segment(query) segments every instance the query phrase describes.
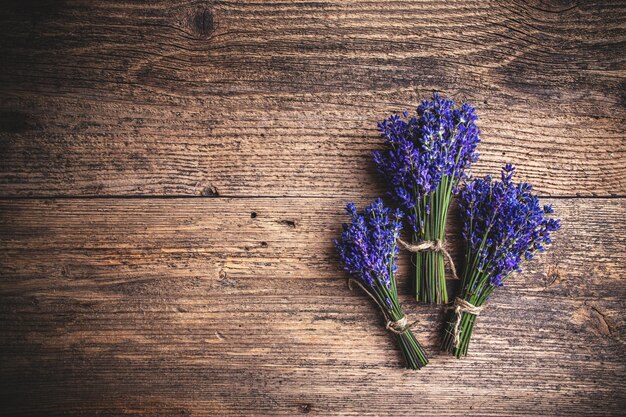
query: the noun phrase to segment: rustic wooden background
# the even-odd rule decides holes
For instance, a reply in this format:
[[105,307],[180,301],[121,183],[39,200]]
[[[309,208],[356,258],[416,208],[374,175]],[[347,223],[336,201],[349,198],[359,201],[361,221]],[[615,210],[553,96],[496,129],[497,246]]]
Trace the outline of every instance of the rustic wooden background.
[[[0,8],[0,401],[3,415],[383,415],[491,416],[622,415],[626,409],[625,280],[626,244],[626,3],[617,1],[444,2],[434,1],[256,1],[53,1],[5,0]],[[345,218],[341,210],[349,199],[362,204],[384,193],[369,155],[381,145],[374,124],[390,113],[411,108],[434,89],[478,106],[483,142],[476,174],[495,173],[505,161],[519,165],[520,179],[531,181],[564,221],[550,251],[531,263],[491,300],[476,329],[470,355],[461,361],[437,352],[443,309],[413,303],[409,291],[410,262],[401,261],[401,298],[408,314],[423,321],[415,332],[430,353],[431,365],[418,372],[403,370],[392,338],[383,328],[379,312],[362,293],[349,291],[331,244]],[[448,237],[455,244],[458,226],[452,215]]]

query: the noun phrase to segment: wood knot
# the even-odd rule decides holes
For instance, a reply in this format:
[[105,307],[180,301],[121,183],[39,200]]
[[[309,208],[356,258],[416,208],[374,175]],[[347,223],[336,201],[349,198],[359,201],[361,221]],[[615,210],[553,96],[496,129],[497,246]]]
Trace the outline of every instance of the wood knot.
[[204,187],[201,192],[201,195],[204,196],[214,197],[219,196],[219,192],[218,192],[217,188],[211,185],[207,185],[209,186]]
[[201,8],[196,11],[193,17],[193,28],[200,37],[205,38],[209,36],[213,32],[214,28],[214,19],[213,15],[211,11],[205,8]]
[[279,220],[278,223],[286,226],[290,228],[295,228],[296,226],[296,221],[292,220]]
[[596,306],[590,305],[585,302],[572,314],[572,322],[576,324],[581,325],[583,329],[587,330],[599,336],[604,337],[611,336],[615,330],[615,326],[612,320],[608,317],[606,313]]
[[300,412],[305,413],[305,414],[310,412],[312,407],[311,406],[311,405],[306,403],[304,404],[299,405],[299,408]]
[[544,284],[545,288],[549,288],[562,278],[561,273],[558,267],[556,266],[549,266],[546,275],[544,279]]

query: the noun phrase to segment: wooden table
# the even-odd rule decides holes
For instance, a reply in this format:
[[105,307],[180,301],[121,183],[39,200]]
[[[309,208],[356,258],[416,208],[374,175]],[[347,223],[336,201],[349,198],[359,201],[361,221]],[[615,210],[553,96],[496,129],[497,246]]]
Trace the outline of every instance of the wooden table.
[[[626,212],[626,4],[617,1],[443,2],[321,1],[317,2],[59,1],[6,1],[0,11],[0,396],[3,415],[337,415],[366,416],[623,415],[626,408],[625,310]],[[438,352],[444,309],[415,303],[410,294],[411,265],[404,255],[399,270],[401,299],[408,314],[422,320],[415,333],[432,356],[430,365],[417,373],[400,368],[400,356],[374,305],[360,291],[350,292],[333,250],[347,200],[363,204],[385,192],[370,157],[381,146],[375,123],[393,112],[411,109],[434,90],[478,106],[483,141],[475,174],[498,173],[501,165],[511,161],[564,222],[551,250],[534,261],[493,297],[478,323],[468,358],[457,360]],[[458,244],[458,223],[451,214],[448,241]]]

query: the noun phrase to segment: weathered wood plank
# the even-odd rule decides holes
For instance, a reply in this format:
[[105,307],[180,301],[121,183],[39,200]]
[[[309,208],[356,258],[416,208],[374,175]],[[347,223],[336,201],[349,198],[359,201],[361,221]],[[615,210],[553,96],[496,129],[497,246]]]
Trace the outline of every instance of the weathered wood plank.
[[561,196],[626,195],[626,142],[624,138],[624,60],[626,9],[623,3],[608,1],[557,4],[502,2],[315,2],[124,2],[46,2],[14,1],[1,10],[0,75],[0,196],[177,195],[269,196],[371,196],[381,193],[369,155],[379,144],[374,124],[391,112],[409,109],[434,88],[459,99],[466,97],[479,107],[484,141],[476,173],[495,172],[505,161],[520,164],[521,177],[532,181],[542,194]]
[[[52,414],[239,415],[431,415],[620,415],[626,405],[625,379],[624,258],[626,254],[625,199],[550,199],[564,224],[551,251],[541,256],[492,299],[478,325],[470,356],[460,362],[436,351],[443,310],[413,303],[408,292],[408,261],[401,262],[401,298],[408,314],[422,320],[415,333],[432,355],[431,365],[418,373],[402,370],[393,341],[383,328],[376,308],[361,294],[348,292],[331,244],[343,219],[341,198],[265,198],[243,199],[208,198],[204,199],[121,199],[7,200],[0,202],[0,390],[6,411],[12,415]],[[450,238],[457,228],[451,223]]]

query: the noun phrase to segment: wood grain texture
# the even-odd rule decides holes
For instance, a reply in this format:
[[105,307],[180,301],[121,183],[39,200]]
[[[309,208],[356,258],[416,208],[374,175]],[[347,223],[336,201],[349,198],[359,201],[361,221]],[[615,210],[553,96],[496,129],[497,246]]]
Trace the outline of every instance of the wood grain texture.
[[[459,361],[437,351],[444,312],[438,308],[414,304],[408,290],[409,263],[404,255],[400,264],[401,298],[407,314],[422,320],[415,333],[431,354],[431,365],[416,373],[399,368],[400,356],[374,305],[362,293],[348,291],[331,243],[344,219],[342,198],[207,198],[199,199],[113,199],[5,200],[0,202],[0,298],[2,400],[8,415],[56,414],[75,415],[302,415],[511,415],[620,415],[626,405],[625,322],[624,318],[626,235],[624,199],[548,199],[564,222],[549,253],[538,257],[491,300],[478,325],[469,357]],[[454,248],[457,225],[452,218],[448,236]]]
[[[0,10],[0,416],[86,415],[353,416],[397,415],[476,416],[621,416],[626,408],[625,277],[626,267],[626,63],[626,3],[611,1],[288,1],[163,1],[7,0]],[[432,356],[430,365],[417,373],[401,369],[399,352],[374,307],[363,294],[349,292],[332,247],[348,199],[362,204],[385,192],[371,162],[371,151],[380,146],[375,123],[392,112],[410,109],[436,89],[458,100],[467,99],[478,107],[483,141],[475,174],[495,173],[505,161],[518,164],[520,179],[528,180],[553,204],[564,225],[551,249],[494,296],[478,323],[468,358],[459,361],[437,351],[445,311],[413,303],[408,286],[409,260],[401,259],[401,299],[408,314],[422,320],[415,333]],[[459,260],[457,225],[453,211],[447,238]]]
[[381,194],[369,154],[380,145],[375,124],[391,112],[408,110],[435,89],[458,99],[466,98],[479,107],[483,141],[477,173],[495,172],[505,161],[520,164],[521,177],[533,182],[542,194],[557,196],[626,196],[626,162],[624,78],[626,6],[616,1],[446,2],[424,1],[214,2],[45,1],[13,0],[1,9],[0,74],[0,196],[91,196],[162,195],[285,196],[371,196]]

